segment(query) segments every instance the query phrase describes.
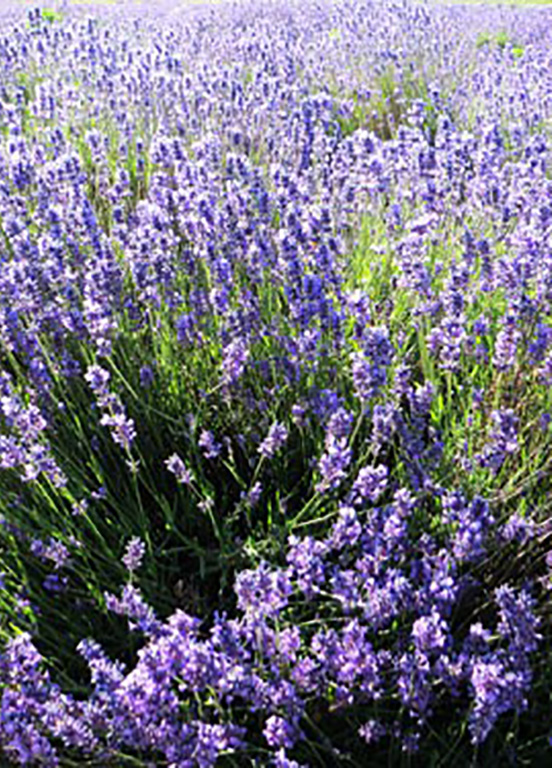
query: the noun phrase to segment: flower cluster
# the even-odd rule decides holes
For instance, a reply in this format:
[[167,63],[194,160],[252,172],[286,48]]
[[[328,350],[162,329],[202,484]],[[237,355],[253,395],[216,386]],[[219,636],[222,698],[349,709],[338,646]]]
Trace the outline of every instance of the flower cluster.
[[450,738],[467,764],[497,753],[493,740],[544,744],[549,703],[550,493],[552,346],[552,189],[549,127],[552,119],[552,16],[550,10],[363,0],[302,0],[191,4],[155,3],[0,12],[0,761],[44,765],[149,761],[184,768],[230,763],[280,766],[395,764],[418,749],[421,764],[446,763]]
[[[353,508],[343,508],[326,539],[292,537],[288,543],[287,566],[275,569],[265,563],[237,575],[235,586],[239,615],[231,620],[219,615],[210,626],[180,610],[161,623],[135,586],[126,585],[121,596],[107,595],[108,610],[128,617],[130,630],[144,634],[145,642],[131,671],[110,660],[94,641],[81,642],[80,649],[90,668],[92,691],[86,703],[63,695],[51,681],[29,636],[22,635],[8,645],[1,672],[0,741],[7,753],[23,763],[32,759],[55,765],[55,739],[61,737],[65,745],[87,754],[103,745],[105,757],[128,750],[162,754],[166,760],[178,765],[214,766],[221,753],[258,748],[257,735],[246,713],[256,713],[263,723],[262,737],[272,752],[271,765],[281,765],[287,750],[300,748],[313,696],[340,712],[371,711],[375,717],[381,699],[402,702],[403,712],[359,726],[359,737],[369,742],[397,732],[409,750],[449,694],[455,697],[457,714],[467,714],[473,742],[482,743],[498,718],[507,711],[524,711],[531,682],[530,660],[541,640],[535,602],[526,590],[504,585],[496,589],[488,626],[473,622],[464,634],[455,635],[451,625],[454,607],[470,591],[472,600],[487,601],[483,589],[478,596],[460,571],[463,554],[450,556],[446,538],[454,538],[454,522],[444,522],[440,544],[426,534],[422,548],[413,546],[405,493],[398,491],[392,504],[372,510],[363,523]],[[144,553],[139,541],[131,540],[124,558],[131,570]],[[303,599],[317,615],[318,622],[297,622]]]

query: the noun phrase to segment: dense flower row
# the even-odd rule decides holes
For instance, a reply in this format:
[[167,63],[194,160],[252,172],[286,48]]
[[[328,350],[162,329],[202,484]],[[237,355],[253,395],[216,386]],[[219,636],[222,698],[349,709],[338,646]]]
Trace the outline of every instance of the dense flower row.
[[[419,751],[421,764],[470,756],[499,736],[492,759],[501,765],[519,719],[540,749],[547,749],[548,725],[539,704],[549,687],[549,512],[552,393],[552,189],[548,132],[552,113],[552,25],[549,11],[323,1],[180,8],[164,3],[149,13],[132,6],[94,13],[38,11],[3,19],[0,28],[0,508],[0,751],[16,763],[95,759],[101,764],[233,765],[368,765],[373,756]],[[121,597],[113,591],[127,577]]]
[[[495,526],[486,504],[478,498],[469,505],[459,495],[442,499],[447,521],[438,535],[412,538],[410,523],[417,502],[407,490],[397,490],[392,503],[363,514],[365,499],[359,495],[354,506],[342,507],[327,539],[290,537],[285,567],[271,568],[265,563],[239,574],[235,584],[239,617],[216,616],[209,627],[180,609],[162,623],[130,582],[119,597],[106,595],[108,609],[129,618],[129,628],[145,634],[146,642],[132,671],[111,660],[94,640],[81,641],[78,649],[89,665],[93,690],[88,700],[75,700],[53,684],[28,634],[22,634],[9,643],[2,664],[1,734],[5,752],[23,764],[36,760],[47,766],[59,764],[54,739],[84,755],[98,751],[107,762],[125,749],[160,756],[173,766],[213,766],[221,754],[260,747],[254,727],[246,728],[253,715],[259,714],[264,742],[264,765],[298,766],[286,753],[305,737],[301,723],[314,710],[365,712],[366,722],[358,724],[358,734],[368,744],[393,734],[408,752],[415,749],[436,704],[448,696],[454,701],[457,717],[468,713],[472,741],[483,742],[499,716],[508,710],[523,711],[532,679],[530,660],[540,641],[534,601],[526,590],[503,585],[495,589],[491,605],[480,604],[485,592],[464,570],[464,563],[480,562],[485,556],[484,544],[494,537],[511,538],[508,528]],[[144,545],[135,538],[129,542],[123,561],[131,574],[141,566]],[[468,623],[458,610],[468,591],[485,621]]]

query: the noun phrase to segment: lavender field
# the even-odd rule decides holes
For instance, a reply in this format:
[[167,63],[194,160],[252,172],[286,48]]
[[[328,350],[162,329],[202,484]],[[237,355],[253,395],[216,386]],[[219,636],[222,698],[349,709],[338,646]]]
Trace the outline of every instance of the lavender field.
[[552,9],[361,0],[59,4],[49,9],[5,4],[0,15],[0,765],[166,768],[492,768],[552,765]]

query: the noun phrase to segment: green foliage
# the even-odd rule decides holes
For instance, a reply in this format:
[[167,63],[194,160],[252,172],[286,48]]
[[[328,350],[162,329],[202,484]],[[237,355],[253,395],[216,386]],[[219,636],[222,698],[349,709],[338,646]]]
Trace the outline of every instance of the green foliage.
[[410,66],[404,66],[399,71],[392,65],[387,66],[379,73],[375,74],[369,90],[355,90],[350,95],[351,108],[344,114],[338,114],[337,119],[344,135],[349,136],[361,127],[384,139],[394,138],[397,130],[401,125],[410,123],[411,108],[414,102],[422,102],[424,113],[423,123],[430,136],[434,137],[437,124],[437,109],[428,92],[427,79],[415,63]]
[[53,9],[43,8],[41,10],[41,16],[46,22],[52,23],[63,20],[63,14]]
[[494,34],[487,31],[479,33],[475,43],[476,49],[490,49],[495,48],[501,51],[510,50],[514,58],[518,59],[522,57],[524,53],[524,46],[516,41],[504,30],[500,30]]

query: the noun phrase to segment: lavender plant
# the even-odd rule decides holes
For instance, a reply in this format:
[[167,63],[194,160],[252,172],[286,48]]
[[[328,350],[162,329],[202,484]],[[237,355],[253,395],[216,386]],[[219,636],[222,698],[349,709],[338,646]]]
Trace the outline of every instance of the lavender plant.
[[15,11],[0,20],[0,752],[10,764],[211,766],[536,765],[550,752],[550,473],[552,357],[550,223],[551,18],[548,10],[432,6],[407,2],[259,3],[83,9]]

